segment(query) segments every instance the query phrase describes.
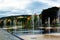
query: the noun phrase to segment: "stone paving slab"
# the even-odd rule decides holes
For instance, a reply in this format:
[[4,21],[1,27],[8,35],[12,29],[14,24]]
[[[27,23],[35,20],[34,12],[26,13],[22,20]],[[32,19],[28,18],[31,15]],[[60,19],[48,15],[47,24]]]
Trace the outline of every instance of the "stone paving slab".
[[[25,40],[60,40],[60,32],[59,34],[55,33],[57,34],[53,33],[55,34],[38,34],[34,35],[36,34],[32,35],[34,34],[30,35],[19,35],[19,37],[23,38]],[[1,29],[0,30],[0,40],[21,40],[19,39],[5,31]]]
[[20,40],[18,38],[5,31],[0,28],[0,40]]
[[60,36],[55,36],[51,35],[39,34],[40,35],[36,34],[38,35],[29,35],[19,36],[22,38],[26,40],[60,40]]

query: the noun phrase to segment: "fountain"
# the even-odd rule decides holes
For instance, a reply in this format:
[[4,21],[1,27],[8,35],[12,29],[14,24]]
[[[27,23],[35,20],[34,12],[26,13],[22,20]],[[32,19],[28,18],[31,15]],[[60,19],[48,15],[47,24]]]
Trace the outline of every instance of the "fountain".
[[32,25],[33,35],[34,33],[34,15],[32,15]]
[[6,27],[6,20],[4,20],[4,27]]
[[48,19],[48,24],[49,34],[50,32],[50,27],[51,29],[50,24],[50,16]]
[[39,15],[37,15],[37,19],[38,25],[39,28],[39,23],[40,23],[39,19]]
[[16,27],[17,29],[16,22],[15,18],[14,17],[13,23],[14,27],[13,25],[13,30],[14,28],[16,33]]
[[10,27],[12,22],[10,18],[10,20]]
[[[40,27],[41,31],[44,27],[42,25],[42,19],[38,19],[40,20],[40,25],[41,25]],[[41,33],[42,35],[42,32]]]
[[[37,39],[37,35],[35,35],[35,32],[41,32],[37,30],[34,30],[34,15],[32,15],[32,25],[33,29],[32,27],[33,33],[33,35],[29,35],[30,39],[35,40]],[[39,22],[39,15],[37,15],[37,22]],[[38,26],[39,28],[39,23],[37,24]]]

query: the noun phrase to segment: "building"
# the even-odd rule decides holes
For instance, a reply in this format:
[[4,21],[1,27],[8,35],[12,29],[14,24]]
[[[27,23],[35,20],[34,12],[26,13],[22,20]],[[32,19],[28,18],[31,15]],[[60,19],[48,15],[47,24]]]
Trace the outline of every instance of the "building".
[[11,29],[16,30],[14,29],[18,30],[22,29],[26,29],[30,26],[27,25],[29,23],[29,25],[32,25],[28,22],[30,21],[31,17],[31,15],[19,15],[15,16],[11,16],[5,17],[0,18],[0,28],[9,29],[10,30]]
[[38,27],[40,27],[40,20],[39,22],[40,18],[39,20],[39,15],[35,14],[36,15],[23,15],[11,16],[4,17],[0,18],[0,27],[5,29],[9,29],[10,31],[10,29],[15,30],[15,28],[18,32],[20,30],[21,32],[21,28],[23,30],[32,30],[34,26],[34,30],[38,30]]

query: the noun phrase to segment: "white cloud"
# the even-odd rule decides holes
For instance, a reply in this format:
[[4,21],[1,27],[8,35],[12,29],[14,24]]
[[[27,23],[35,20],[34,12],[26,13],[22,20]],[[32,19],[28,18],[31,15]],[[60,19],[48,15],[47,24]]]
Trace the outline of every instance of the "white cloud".
[[[11,12],[1,13],[0,16],[9,16],[20,15],[32,15],[32,14],[31,10],[25,9],[26,10],[15,9],[13,10],[9,11]],[[4,11],[3,10],[3,12],[4,12]]]
[[60,7],[60,1],[59,3],[60,0],[59,0],[56,2],[52,0],[39,0],[37,1],[45,3],[50,6],[55,6]]
[[[0,11],[4,12],[6,11],[6,13],[2,13],[0,12],[0,17],[7,16],[20,15],[29,14],[31,13],[27,10],[25,10],[28,5],[34,1],[31,0],[0,0]],[[7,12],[8,11],[10,12]]]
[[[0,11],[10,11],[5,13],[0,13],[0,16],[9,16],[13,15],[11,16],[16,15],[25,15],[23,14],[31,15],[35,12],[34,11],[37,13],[41,13],[42,8],[37,8],[34,10],[33,11],[29,9],[26,9],[30,3],[37,2],[37,1],[45,4],[51,7],[52,6],[58,6],[59,8],[60,4],[60,0],[55,1],[49,0],[0,0]],[[35,7],[34,5],[33,7]],[[36,5],[36,7],[37,7],[37,6]],[[44,6],[44,8],[45,8],[45,7]]]
[[15,8],[21,9],[25,9],[27,5],[31,3],[32,2],[34,1],[31,0],[5,0],[2,2],[0,2],[0,8],[10,7]]
[[0,14],[1,17],[12,16],[18,15],[20,14]]

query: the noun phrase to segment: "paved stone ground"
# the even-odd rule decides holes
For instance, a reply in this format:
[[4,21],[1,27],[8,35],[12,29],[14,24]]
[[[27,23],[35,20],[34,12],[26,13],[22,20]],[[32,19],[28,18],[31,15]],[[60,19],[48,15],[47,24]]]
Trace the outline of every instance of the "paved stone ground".
[[[25,40],[60,40],[60,33],[58,34],[59,33],[55,33],[53,34],[42,34],[30,35],[21,35],[19,36]],[[5,31],[1,29],[0,30],[0,40],[19,40],[19,39]]]
[[41,35],[41,34],[37,35],[29,35],[19,36],[22,38],[26,40],[60,40],[60,36],[51,35],[47,34],[46,35],[44,34]]
[[0,40],[19,40],[19,39],[5,31],[0,28]]

